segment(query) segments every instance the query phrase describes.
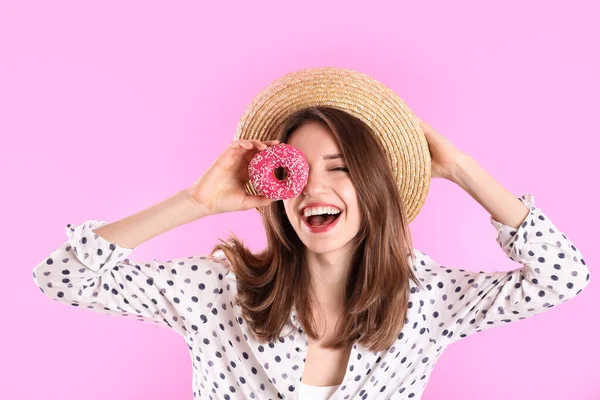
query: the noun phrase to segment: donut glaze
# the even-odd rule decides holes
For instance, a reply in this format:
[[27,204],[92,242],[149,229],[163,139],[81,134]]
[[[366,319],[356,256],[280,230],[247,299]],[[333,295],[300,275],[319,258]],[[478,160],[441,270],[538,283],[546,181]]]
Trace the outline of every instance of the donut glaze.
[[[303,153],[298,149],[286,143],[282,143],[271,147],[255,154],[248,166],[248,172],[250,181],[258,193],[270,199],[277,200],[288,199],[298,196],[303,190],[308,180],[309,168],[308,163]],[[278,179],[275,174],[275,170],[280,167],[284,168],[287,174],[286,178],[282,180]]]

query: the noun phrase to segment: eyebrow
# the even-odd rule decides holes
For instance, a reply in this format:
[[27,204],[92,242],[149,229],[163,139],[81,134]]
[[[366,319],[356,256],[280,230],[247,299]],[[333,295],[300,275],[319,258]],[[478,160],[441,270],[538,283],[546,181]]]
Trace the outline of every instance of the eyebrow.
[[344,158],[342,154],[330,154],[328,155],[324,155],[323,158],[324,159],[326,160]]

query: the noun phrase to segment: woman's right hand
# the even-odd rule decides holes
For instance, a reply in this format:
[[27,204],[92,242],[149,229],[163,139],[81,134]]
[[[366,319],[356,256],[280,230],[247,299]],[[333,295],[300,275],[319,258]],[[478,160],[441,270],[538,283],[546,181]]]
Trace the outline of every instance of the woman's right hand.
[[245,185],[249,181],[248,168],[249,163],[255,154],[271,146],[279,144],[278,140],[274,140],[262,142],[258,140],[233,140],[225,151],[217,158],[209,168],[188,190],[189,195],[201,206],[208,215],[237,211],[241,211],[265,206],[274,201],[263,196],[253,196],[246,193]]

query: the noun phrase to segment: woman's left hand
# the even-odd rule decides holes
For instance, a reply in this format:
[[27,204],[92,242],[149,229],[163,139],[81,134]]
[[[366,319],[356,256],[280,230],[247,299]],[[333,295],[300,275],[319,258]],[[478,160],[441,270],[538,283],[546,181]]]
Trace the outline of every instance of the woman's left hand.
[[458,149],[446,138],[437,132],[428,124],[423,121],[419,118],[419,119],[427,140],[431,157],[432,167],[432,178],[442,178],[452,180],[455,176],[457,165],[461,158],[469,156]]

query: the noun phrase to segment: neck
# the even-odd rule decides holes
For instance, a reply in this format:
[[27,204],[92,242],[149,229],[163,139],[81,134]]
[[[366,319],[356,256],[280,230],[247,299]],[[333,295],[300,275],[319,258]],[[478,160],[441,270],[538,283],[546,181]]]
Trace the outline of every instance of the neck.
[[316,297],[320,309],[327,315],[340,315],[344,307],[345,287],[349,271],[350,255],[335,255],[331,253],[323,254],[318,254],[308,251],[306,259],[311,281],[311,288]]

